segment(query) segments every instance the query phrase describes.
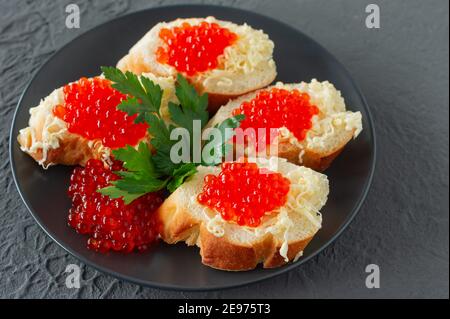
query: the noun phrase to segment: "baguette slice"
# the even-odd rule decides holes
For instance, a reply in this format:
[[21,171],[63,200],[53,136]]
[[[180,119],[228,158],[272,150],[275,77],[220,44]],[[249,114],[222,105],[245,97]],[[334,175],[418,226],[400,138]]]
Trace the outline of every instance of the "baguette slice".
[[[278,135],[273,150],[277,151],[277,154],[271,153],[269,146],[264,152],[271,156],[277,156],[288,159],[292,163],[305,166],[318,171],[324,171],[338,155],[352,138],[356,138],[362,129],[362,120],[360,112],[355,112],[347,111],[344,100],[340,92],[328,81],[320,82],[314,79],[309,83],[302,82],[298,84],[284,84],[280,82],[273,86],[247,94],[229,102],[220,108],[216,115],[212,118],[206,127],[212,127],[232,115],[233,110],[237,108],[245,101],[252,100],[260,91],[269,89],[273,87],[282,88],[288,90],[296,89],[302,92],[309,94],[311,103],[317,106],[319,110],[319,114],[314,116],[312,120],[313,127],[308,131],[305,139],[300,141],[285,127],[279,128]],[[237,154],[238,157],[243,154]],[[264,154],[257,154],[260,156]]]
[[219,57],[219,64],[217,68],[193,75],[187,78],[200,93],[208,93],[210,113],[214,114],[218,108],[229,100],[238,96],[269,85],[276,78],[276,66],[272,57],[274,44],[263,31],[254,29],[246,24],[240,25],[225,21],[218,20],[213,17],[201,18],[179,19],[170,22],[162,22],[157,24],[134,45],[126,56],[119,61],[117,67],[123,71],[130,71],[137,74],[145,72],[150,72],[160,76],[175,76],[177,72],[175,68],[167,64],[158,63],[155,52],[158,48],[165,45],[158,35],[162,28],[170,29],[180,26],[186,22],[192,25],[197,25],[203,21],[210,23],[216,23],[238,35],[236,42],[226,48],[223,55]]
[[[89,140],[80,135],[69,132],[67,128],[67,123],[54,115],[53,110],[55,106],[64,104],[64,95],[62,87],[55,90],[48,96],[42,100],[39,105],[30,109],[30,116],[28,127],[21,129],[17,138],[22,151],[24,151],[37,161],[42,167],[47,168],[52,165],[60,164],[67,165],[84,165],[90,159],[100,159],[106,162],[110,160],[111,149],[101,144],[101,140]],[[156,83],[160,85],[164,92],[161,104],[161,112],[163,118],[169,118],[168,105],[168,101],[177,102],[175,94],[175,82],[172,77],[157,77],[152,74],[143,74]],[[147,140],[146,136],[143,140]]]
[[269,159],[259,159],[258,166],[267,168],[272,171],[277,171],[290,180],[291,184],[286,204],[272,213],[256,228],[240,226],[235,223],[225,221],[220,214],[200,204],[197,200],[197,195],[201,192],[205,175],[220,173],[220,167],[199,167],[198,172],[167,198],[157,212],[163,226],[161,236],[164,241],[170,244],[185,241],[187,245],[197,245],[200,249],[202,263],[216,269],[232,271],[240,271],[253,269],[261,262],[264,268],[278,267],[290,261],[296,261],[301,255],[306,246],[321,227],[322,218],[319,211],[325,203],[327,199],[329,188],[327,177],[308,168],[294,165],[283,159],[273,157]]

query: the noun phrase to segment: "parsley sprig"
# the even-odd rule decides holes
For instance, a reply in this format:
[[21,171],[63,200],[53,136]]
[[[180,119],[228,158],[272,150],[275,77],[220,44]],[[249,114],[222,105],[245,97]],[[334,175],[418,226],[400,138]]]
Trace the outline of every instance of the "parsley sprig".
[[[169,102],[170,124],[163,120],[160,110],[163,92],[160,86],[144,76],[139,76],[130,72],[123,72],[113,67],[101,67],[105,77],[112,82],[112,87],[129,96],[117,107],[129,115],[136,115],[135,122],[140,123],[144,122],[148,124],[148,129],[152,151],[146,142],[140,142],[137,148],[128,145],[112,151],[113,156],[124,163],[125,170],[114,172],[122,178],[112,182],[110,186],[100,189],[99,192],[112,198],[121,198],[127,204],[147,193],[161,190],[165,188],[171,192],[175,191],[187,178],[196,173],[198,163],[174,163],[170,157],[170,151],[173,145],[178,142],[170,139],[171,132],[178,127],[184,128],[189,132],[191,148],[194,143],[194,121],[199,121],[202,130],[210,117],[207,110],[208,102],[207,94],[199,95],[196,91],[182,75],[178,73],[176,87],[176,95],[180,104]],[[229,150],[229,146],[227,142],[231,137],[228,128],[237,128],[244,117],[239,115],[225,120],[216,126],[220,131],[223,138],[219,140],[210,139],[206,144],[210,150],[203,159],[202,165],[217,165]]]

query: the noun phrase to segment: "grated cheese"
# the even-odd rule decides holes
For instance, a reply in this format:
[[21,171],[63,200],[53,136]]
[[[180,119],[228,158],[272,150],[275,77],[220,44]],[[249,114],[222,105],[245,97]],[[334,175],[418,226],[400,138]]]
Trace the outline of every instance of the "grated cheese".
[[29,126],[19,131],[19,139],[26,141],[26,145],[21,145],[21,150],[28,153],[34,153],[42,149],[42,158],[37,162],[46,169],[53,163],[46,165],[45,162],[47,160],[48,150],[59,148],[59,140],[67,131],[67,127],[65,122],[53,115],[53,107],[64,100],[62,87],[53,91],[50,95],[43,99],[37,107],[30,108],[29,113],[30,113]]
[[[305,167],[296,166],[294,170],[286,171],[290,169],[290,165],[285,159],[274,157],[267,158],[257,157],[259,158],[248,159],[257,163],[259,167],[281,173],[291,181],[291,184],[286,205],[272,212],[275,217],[267,220],[261,225],[256,228],[241,226],[244,230],[253,235],[258,237],[270,233],[279,238],[283,238],[279,251],[280,255],[288,262],[289,235],[293,228],[294,224],[291,219],[290,214],[301,214],[307,218],[316,229],[321,229],[322,217],[319,211],[326,201],[329,189],[328,180],[326,176]],[[218,237],[224,236],[226,222],[217,212],[213,218],[209,216],[215,212],[205,207],[202,214],[208,219],[207,228],[208,231]],[[197,200],[194,195],[191,199],[191,204]]]
[[356,112],[346,111],[346,106],[340,92],[330,82],[326,81],[320,82],[313,78],[310,83],[301,82],[300,84],[290,85],[279,82],[274,85],[279,88],[283,88],[288,90],[297,89],[302,92],[308,93],[311,99],[311,103],[315,105],[319,108],[319,114],[312,117],[312,127],[307,133],[305,140],[300,142],[286,127],[279,128],[279,137],[284,140],[288,140],[292,144],[302,149],[306,147],[311,149],[318,148],[327,148],[327,142],[335,133],[337,129],[344,129],[353,132],[353,138],[356,138],[362,130],[362,117],[360,112]]
[[[268,66],[271,68],[275,67],[275,63],[272,57],[274,44],[263,31],[254,29],[247,24],[239,25],[226,21],[218,20],[210,16],[204,19],[195,18],[187,19],[180,19],[167,23],[160,23],[159,28],[153,32],[157,33],[162,28],[172,28],[180,25],[185,22],[196,25],[204,21],[211,23],[216,23],[223,27],[228,29],[238,35],[236,42],[224,49],[224,54],[219,57],[218,67],[198,74],[193,77],[195,82],[201,83],[205,87],[215,86],[223,88],[231,88],[234,83],[233,79],[238,78],[243,75],[250,74],[254,72],[264,72]],[[162,74],[168,74],[175,75],[177,72],[175,68],[169,65],[157,63],[155,56],[149,56],[148,62],[157,64],[157,71]],[[155,48],[165,44],[158,37],[155,44]],[[141,45],[139,42],[136,47]]]
[[[48,96],[42,100],[39,105],[29,109],[30,115],[29,126],[19,131],[19,139],[26,142],[21,145],[21,150],[28,153],[35,153],[42,150],[42,157],[38,162],[45,170],[55,163],[46,163],[49,150],[60,148],[60,140],[64,138],[66,134],[71,134],[67,129],[67,123],[53,115],[53,109],[56,105],[64,103],[64,95],[62,87],[55,90]],[[170,117],[168,107],[169,102],[177,102],[175,91],[175,79],[172,77],[158,77],[150,73],[144,75],[157,84],[162,88],[163,92],[160,109],[162,118],[167,121]],[[92,149],[97,149],[103,161],[110,164],[111,162],[111,149],[103,145],[98,139],[94,141],[88,141],[88,146]],[[103,74],[98,77],[104,78]]]

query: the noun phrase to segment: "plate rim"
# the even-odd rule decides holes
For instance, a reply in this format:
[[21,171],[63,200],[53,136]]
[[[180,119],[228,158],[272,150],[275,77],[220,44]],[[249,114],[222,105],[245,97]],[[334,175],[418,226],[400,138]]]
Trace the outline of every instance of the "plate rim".
[[[43,231],[48,236],[63,249],[71,255],[86,265],[117,279],[126,281],[146,287],[166,290],[199,292],[206,291],[222,290],[240,287],[261,282],[281,275],[288,272],[312,259],[336,241],[353,220],[360,210],[371,188],[376,167],[377,157],[377,141],[375,127],[369,105],[360,87],[355,81],[345,66],[321,44],[300,30],[284,22],[261,13],[249,11],[250,10],[222,5],[188,4],[173,4],[147,8],[142,10],[137,10],[118,17],[113,18],[103,22],[83,32],[67,42],[60,47],[52,54],[45,61],[34,73],[22,92],[15,108],[10,130],[9,145],[9,158],[11,171],[15,185],[22,201],[30,214]],[[99,28],[115,20],[126,19],[136,14],[154,10],[176,8],[180,9],[187,7],[200,7],[214,9],[221,9],[225,8],[246,13],[250,13],[261,18],[270,20],[294,31],[301,34],[325,52],[328,57],[340,66],[344,74],[349,80],[362,102],[361,106],[366,113],[366,120],[368,124],[368,129],[372,143],[371,147],[372,153],[370,160],[370,171],[365,181],[362,192],[347,218],[340,226],[334,235],[323,245],[310,255],[295,262],[282,266],[275,271],[261,276],[257,279],[245,280],[239,283],[227,285],[220,285],[204,287],[198,287],[168,284],[164,284],[159,282],[142,280],[114,271],[90,261],[70,248],[64,245],[52,235],[38,216],[24,198],[23,192],[16,175],[16,166],[13,154],[13,147],[17,147],[15,137],[13,136],[16,126],[16,118],[25,95],[30,88],[35,79],[53,58],[62,52],[73,42],[78,40]]]

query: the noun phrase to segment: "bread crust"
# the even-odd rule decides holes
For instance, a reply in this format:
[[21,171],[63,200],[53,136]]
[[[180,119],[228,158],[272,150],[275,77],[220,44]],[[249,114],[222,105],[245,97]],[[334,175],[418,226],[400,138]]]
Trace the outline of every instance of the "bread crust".
[[89,145],[89,141],[78,135],[67,133],[59,138],[59,146],[56,148],[52,148],[48,149],[45,159],[43,149],[39,148],[34,151],[30,151],[30,142],[25,139],[23,135],[19,135],[17,139],[22,149],[34,159],[45,167],[58,164],[71,166],[74,165],[80,165],[84,166],[89,159],[101,159],[103,156],[101,149],[100,143],[92,143],[92,146]]
[[[190,246],[197,245],[200,249],[200,254],[202,259],[202,263],[210,267],[221,270],[234,271],[242,271],[254,269],[261,262],[264,268],[275,268],[287,264],[285,260],[280,254],[281,243],[277,242],[273,235],[269,233],[265,234],[258,242],[254,243],[250,246],[244,246],[237,243],[233,243],[227,236],[218,237],[208,231],[203,221],[194,218],[187,207],[183,203],[180,188],[163,202],[157,211],[158,216],[162,223],[161,237],[167,244],[173,244],[184,241]],[[288,256],[289,260],[293,260],[299,253],[303,251],[312,238],[312,236],[299,241],[289,243],[288,248]]]
[[[351,135],[349,135],[349,139],[341,143],[338,148],[335,148],[326,152],[315,152],[312,150],[307,148],[303,149],[293,144],[286,140],[281,141],[278,145],[278,156],[287,159],[288,161],[297,165],[302,165],[320,172],[322,172],[328,168],[336,157],[341,153],[350,139],[351,139]],[[303,150],[303,154],[301,157],[300,155]]]

